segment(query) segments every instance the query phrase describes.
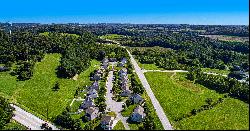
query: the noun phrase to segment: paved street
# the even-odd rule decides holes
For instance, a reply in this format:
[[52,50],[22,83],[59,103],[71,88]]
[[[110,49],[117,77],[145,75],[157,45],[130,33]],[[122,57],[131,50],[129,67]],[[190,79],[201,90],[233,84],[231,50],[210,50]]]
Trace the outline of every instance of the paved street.
[[[15,105],[11,104],[11,106],[15,108],[14,115],[16,115],[12,118],[21,124],[31,129],[32,130],[42,130],[40,126],[43,125],[41,124],[46,122],[37,117],[32,114],[25,111],[19,107]],[[51,127],[52,127],[53,130],[59,130],[59,129],[55,127],[55,126],[50,123],[47,124]]]
[[128,50],[127,51],[130,57],[131,61],[131,62],[133,65],[135,69],[135,71],[137,74],[142,84],[151,100],[153,105],[156,110],[156,112],[165,130],[173,130],[172,126],[171,125],[160,104],[154,95],[143,73],[143,72],[136,62],[135,60]]
[[[117,121],[121,120],[121,121],[123,124],[126,130],[129,130],[130,129],[126,121],[126,118],[123,117],[120,112],[121,112],[123,108],[122,109],[123,102],[117,102],[113,100],[112,101],[113,93],[111,93],[111,92],[113,85],[112,81],[113,77],[113,71],[110,71],[107,79],[106,86],[107,87],[106,98],[107,109],[116,113],[117,115]],[[114,64],[114,63],[111,63],[113,68]]]
[[142,71],[143,73],[148,72],[185,72],[185,73],[189,71],[183,70],[147,70],[143,69]]

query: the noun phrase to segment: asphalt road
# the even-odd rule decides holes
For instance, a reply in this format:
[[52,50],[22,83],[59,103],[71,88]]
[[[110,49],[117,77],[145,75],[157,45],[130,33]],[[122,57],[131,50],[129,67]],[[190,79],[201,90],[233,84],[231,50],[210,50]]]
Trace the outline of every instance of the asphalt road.
[[[14,115],[13,119],[20,123],[21,124],[32,130],[42,130],[40,126],[43,125],[41,124],[46,122],[44,121],[30,113],[26,112],[26,111],[15,105],[11,104],[11,106],[15,108]],[[50,123],[47,122],[50,127],[52,127],[53,130],[59,130],[59,129],[55,127],[55,126]]]
[[[125,130],[130,130],[130,126],[129,128],[127,121],[126,123],[126,118],[121,115],[121,110],[122,112],[123,108],[122,106],[124,102],[117,102],[113,100],[112,101],[113,93],[111,93],[111,92],[113,85],[113,80],[112,82],[113,76],[113,71],[110,71],[108,77],[107,76],[106,88],[107,86],[106,99],[107,109],[109,109],[117,114],[117,121],[121,120],[121,121],[123,124],[125,128]],[[114,63],[111,63],[113,68],[114,64]],[[115,126],[114,124],[113,126]]]
[[127,51],[130,57],[131,61],[131,62],[133,65],[135,69],[135,71],[137,74],[142,84],[151,100],[153,105],[160,120],[165,130],[173,130],[173,129],[165,113],[160,104],[154,95],[154,94],[151,89],[150,86],[147,81],[143,73],[143,72],[136,62],[135,60],[128,50]]

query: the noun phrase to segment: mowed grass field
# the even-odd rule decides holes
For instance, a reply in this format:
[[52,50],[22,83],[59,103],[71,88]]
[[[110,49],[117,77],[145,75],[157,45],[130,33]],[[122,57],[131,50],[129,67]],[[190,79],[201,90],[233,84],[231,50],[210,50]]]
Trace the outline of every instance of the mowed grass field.
[[[23,81],[16,81],[16,77],[10,75],[6,72],[0,73],[0,91],[2,95],[10,99],[11,102],[16,103],[25,109],[28,110],[45,119],[47,118],[47,110],[49,119],[58,115],[69,105],[72,100],[74,96],[75,91],[77,87],[89,85],[91,83],[89,80],[89,75],[94,69],[99,68],[100,62],[93,60],[90,67],[79,75],[77,80],[57,78],[56,73],[56,68],[60,65],[60,60],[61,54],[46,54],[44,59],[42,61],[35,64],[33,77],[29,80]],[[59,82],[60,89],[57,92],[52,90],[56,82]]]
[[166,70],[163,68],[161,68],[157,66],[154,64],[143,64],[141,63],[137,60],[136,60],[140,68],[144,69],[145,70]]
[[206,104],[205,101],[208,98],[212,98],[215,102],[218,98],[223,97],[223,94],[219,94],[212,90],[210,90],[198,84],[194,84],[190,81],[185,78],[186,74],[185,73],[181,73],[173,74],[175,73],[152,72],[146,72],[145,75],[156,97],[160,103],[165,112],[169,119],[174,129],[227,129],[249,129],[249,105],[239,100],[231,98],[225,98],[223,103],[216,106],[210,110],[203,111],[194,116],[187,118],[180,120],[182,121],[175,122],[174,120],[182,116],[182,115],[192,111],[192,109],[197,109],[203,105]]

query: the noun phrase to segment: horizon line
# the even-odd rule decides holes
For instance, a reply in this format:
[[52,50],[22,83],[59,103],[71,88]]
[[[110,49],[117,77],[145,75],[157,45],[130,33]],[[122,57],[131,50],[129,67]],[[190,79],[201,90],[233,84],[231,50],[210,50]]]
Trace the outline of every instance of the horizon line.
[[249,24],[198,24],[182,23],[136,23],[130,22],[132,23],[128,22],[130,23],[123,22],[125,23],[121,22],[91,22],[87,23],[89,22],[84,23],[78,22],[14,22],[8,21],[4,22],[0,21],[0,23],[10,23],[14,24],[12,23],[28,24],[50,24],[48,25],[53,24],[88,24],[86,25],[91,24],[124,24],[139,25],[139,24],[142,25],[157,25],[157,24],[161,25],[159,24],[164,25],[228,25],[226,26],[235,25],[233,26],[237,25],[244,26],[242,25],[247,26],[249,26]]

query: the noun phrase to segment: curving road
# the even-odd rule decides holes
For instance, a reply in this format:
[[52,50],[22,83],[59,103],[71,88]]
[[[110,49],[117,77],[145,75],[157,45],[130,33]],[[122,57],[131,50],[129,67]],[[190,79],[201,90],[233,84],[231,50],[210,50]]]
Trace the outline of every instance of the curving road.
[[165,130],[173,130],[172,126],[171,125],[160,104],[154,95],[153,91],[151,90],[150,86],[147,81],[143,73],[143,72],[136,62],[135,60],[128,50],[127,51],[130,57],[131,62],[133,65],[135,69],[135,71],[137,74],[142,84],[151,100],[153,105],[160,120]]
[[[15,120],[21,124],[32,130],[42,130],[40,126],[43,125],[41,124],[46,122],[44,121],[30,113],[29,113],[17,106],[12,104],[9,104],[14,108],[15,108],[13,119]],[[55,127],[55,126],[50,123],[47,122],[50,127],[52,127],[52,130],[59,130],[59,129]]]

